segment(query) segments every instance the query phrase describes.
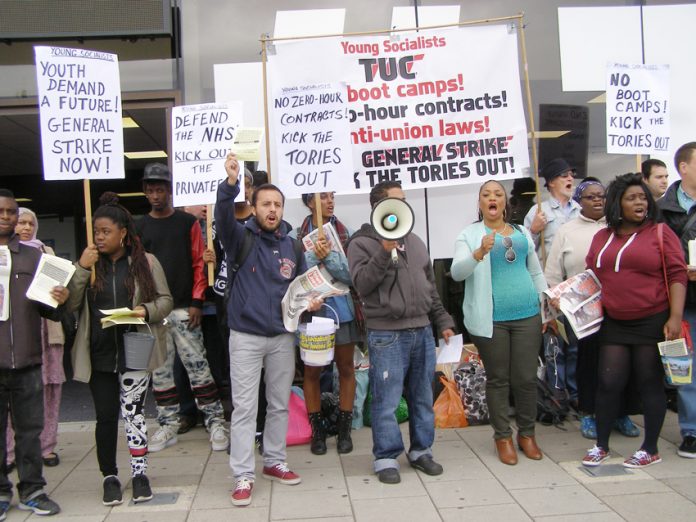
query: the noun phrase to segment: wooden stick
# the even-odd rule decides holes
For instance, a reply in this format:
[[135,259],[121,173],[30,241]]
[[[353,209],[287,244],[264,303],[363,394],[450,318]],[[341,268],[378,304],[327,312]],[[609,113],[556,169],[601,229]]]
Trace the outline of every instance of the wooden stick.
[[[206,207],[206,232],[207,244],[209,249],[214,250],[212,231],[213,215],[213,205],[209,203]],[[215,263],[209,261],[208,266],[208,285],[213,287],[214,283],[214,273]]]
[[272,182],[271,166],[270,143],[269,123],[268,106],[268,95],[267,91],[268,87],[267,76],[267,49],[265,35],[261,35],[262,51],[262,72],[264,105],[264,119],[266,143],[266,169],[268,176],[268,183]]
[[[89,179],[83,179],[83,192],[85,208],[85,220],[87,239],[87,245],[89,246],[93,245],[93,230],[92,215],[91,198],[90,183]],[[93,266],[91,269],[90,283],[93,284],[96,277],[95,269]]]
[[636,170],[635,172],[639,173],[641,172],[642,162],[642,155],[638,154],[637,156],[636,154]]
[[342,33],[336,33],[317,35],[271,38],[264,35],[261,36],[261,42],[274,42],[335,37],[366,36],[401,32],[414,31],[455,27],[462,27],[472,25],[479,25],[489,23],[495,23],[523,18],[523,12],[517,15],[493,18],[474,20],[451,24],[445,24],[429,26],[414,27],[398,29],[389,29],[370,31]]
[[[539,174],[539,167],[538,163],[536,135],[534,115],[534,110],[532,101],[527,59],[526,44],[524,29],[524,19],[522,13],[518,21],[519,36],[522,56],[526,97],[528,112],[529,129],[531,133],[532,156],[534,177],[537,202],[537,213],[541,213],[541,196]],[[544,239],[544,229],[540,234],[540,242],[542,258],[541,260],[542,266],[545,266],[546,254]]]
[[318,234],[318,239],[325,239],[323,228],[322,212],[321,205],[321,193],[315,191],[314,195],[315,209],[315,219],[317,224]]

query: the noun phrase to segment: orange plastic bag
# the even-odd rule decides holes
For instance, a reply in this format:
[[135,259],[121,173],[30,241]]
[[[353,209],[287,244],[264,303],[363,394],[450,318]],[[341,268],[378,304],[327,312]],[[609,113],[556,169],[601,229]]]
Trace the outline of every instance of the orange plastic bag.
[[435,428],[460,428],[468,426],[466,415],[460,395],[455,382],[441,376],[440,380],[444,387],[433,407],[435,418]]

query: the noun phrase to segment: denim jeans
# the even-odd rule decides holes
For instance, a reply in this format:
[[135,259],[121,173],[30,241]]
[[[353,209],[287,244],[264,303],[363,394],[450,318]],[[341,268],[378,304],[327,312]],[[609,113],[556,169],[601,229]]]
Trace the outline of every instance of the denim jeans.
[[[692,383],[687,385],[682,385],[677,387],[678,393],[678,417],[681,434],[682,437],[691,436],[696,436],[696,378],[692,378]],[[690,330],[693,342],[696,343],[696,309],[687,309],[684,310],[684,319],[689,321],[690,325]],[[692,354],[694,358],[693,364],[696,368],[696,356]]]
[[12,496],[12,484],[8,479],[5,465],[6,459],[6,431],[9,408],[15,432],[15,456],[19,478],[18,491],[21,500],[26,500],[42,493],[46,483],[42,475],[43,467],[40,438],[43,427],[43,385],[41,365],[17,370],[7,369],[0,369],[0,471],[0,500],[10,500]]
[[408,454],[409,461],[413,461],[424,455],[432,455],[431,447],[434,440],[434,419],[432,393],[432,383],[435,367],[435,344],[430,325],[420,328],[390,331],[386,330],[368,330],[368,345],[370,361],[369,378],[372,397],[371,410],[374,464],[375,472],[390,468],[399,468],[397,458],[405,449],[395,414],[403,392],[408,403],[410,448]]

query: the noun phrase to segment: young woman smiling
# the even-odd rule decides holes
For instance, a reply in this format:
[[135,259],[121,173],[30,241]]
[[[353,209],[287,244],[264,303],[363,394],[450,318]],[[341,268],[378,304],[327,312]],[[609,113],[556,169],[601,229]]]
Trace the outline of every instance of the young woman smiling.
[[531,236],[525,228],[506,222],[509,214],[507,195],[503,186],[495,181],[488,181],[481,186],[479,193],[479,221],[467,226],[457,239],[451,273],[454,280],[466,281],[463,308],[464,324],[480,353],[487,375],[486,393],[497,453],[502,463],[513,465],[517,463],[517,455],[512,439],[512,432],[508,412],[510,390],[514,396],[518,431],[517,443],[527,458],[538,460],[543,456],[535,441],[537,357],[541,343],[542,327],[540,315],[539,294],[547,287]]

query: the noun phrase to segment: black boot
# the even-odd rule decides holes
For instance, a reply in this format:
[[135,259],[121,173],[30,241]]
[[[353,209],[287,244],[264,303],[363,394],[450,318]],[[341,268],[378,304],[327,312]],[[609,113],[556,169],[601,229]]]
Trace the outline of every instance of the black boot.
[[339,454],[344,454],[352,452],[353,448],[353,445],[351,437],[352,419],[352,411],[347,411],[339,410],[338,421],[337,450]]
[[312,437],[310,449],[313,454],[318,455],[323,455],[327,453],[326,438],[326,429],[323,416],[319,411],[315,413],[309,413],[309,418],[312,430]]

